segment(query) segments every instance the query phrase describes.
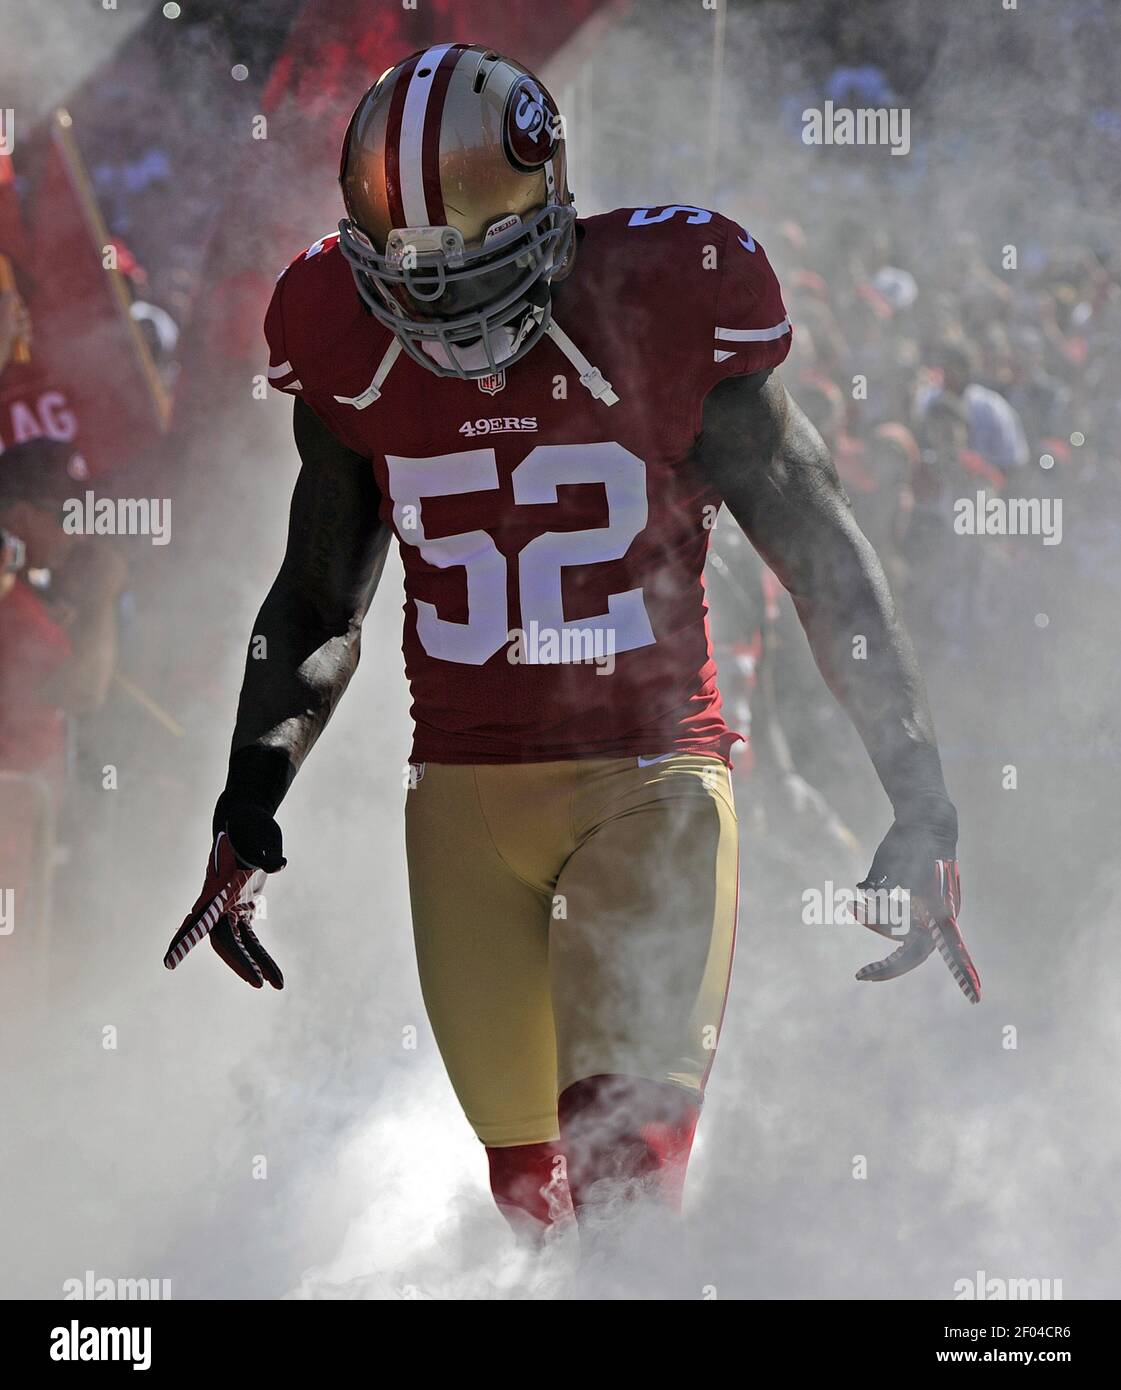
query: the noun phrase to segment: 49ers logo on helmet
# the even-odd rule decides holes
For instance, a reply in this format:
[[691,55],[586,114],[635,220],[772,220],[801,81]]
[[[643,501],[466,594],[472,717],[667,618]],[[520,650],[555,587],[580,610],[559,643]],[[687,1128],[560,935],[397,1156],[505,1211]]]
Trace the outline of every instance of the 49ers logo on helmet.
[[503,122],[503,138],[506,155],[515,167],[532,173],[543,167],[556,151],[560,129],[560,117],[551,97],[531,77],[522,77],[512,86],[506,101]]

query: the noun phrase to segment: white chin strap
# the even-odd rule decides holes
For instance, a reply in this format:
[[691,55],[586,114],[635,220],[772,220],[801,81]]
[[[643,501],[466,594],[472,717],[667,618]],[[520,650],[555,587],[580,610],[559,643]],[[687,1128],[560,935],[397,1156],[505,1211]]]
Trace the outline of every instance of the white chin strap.
[[[553,318],[545,330],[578,373],[580,384],[607,407],[617,404],[619,397],[597,367],[592,365]],[[481,340],[466,347],[456,347],[456,362],[452,361],[450,353],[442,343],[429,341],[422,342],[423,351],[443,368],[453,370],[457,367],[470,371],[489,367],[491,361]],[[517,332],[510,326],[492,328],[487,335],[494,364],[499,365],[513,355],[522,338],[533,326],[535,315],[529,314]]]
[[598,368],[593,366],[553,318],[545,330],[579,374],[580,383],[598,400],[609,407],[616,404],[620,398]]

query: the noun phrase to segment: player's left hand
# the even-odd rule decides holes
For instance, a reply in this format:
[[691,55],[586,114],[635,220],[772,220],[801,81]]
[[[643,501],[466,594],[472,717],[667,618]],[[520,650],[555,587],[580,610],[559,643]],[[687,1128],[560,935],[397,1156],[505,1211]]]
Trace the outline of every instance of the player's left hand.
[[[956,834],[948,834],[944,827],[928,824],[902,824],[896,820],[877,851],[867,878],[857,886],[859,893],[877,895],[858,899],[853,912],[859,922],[886,937],[900,941],[897,949],[885,959],[868,964],[857,973],[856,979],[877,981],[897,978],[920,965],[937,948],[965,996],[973,1003],[980,1002],[980,979],[956,922],[961,902],[960,876],[956,854]],[[903,889],[909,894],[908,915],[901,925],[893,925],[884,909],[892,889]]]

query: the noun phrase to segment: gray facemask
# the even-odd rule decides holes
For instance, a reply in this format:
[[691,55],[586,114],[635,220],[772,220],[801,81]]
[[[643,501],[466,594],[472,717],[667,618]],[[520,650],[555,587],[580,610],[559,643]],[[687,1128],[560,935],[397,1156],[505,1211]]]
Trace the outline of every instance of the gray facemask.
[[465,249],[459,230],[450,227],[405,229],[391,232],[384,256],[369,240],[349,219],[339,222],[340,249],[351,268],[360,297],[376,319],[394,333],[410,356],[438,376],[478,379],[503,369],[524,357],[547,331],[551,316],[549,281],[572,253],[576,214],[570,205],[549,204],[474,250]]

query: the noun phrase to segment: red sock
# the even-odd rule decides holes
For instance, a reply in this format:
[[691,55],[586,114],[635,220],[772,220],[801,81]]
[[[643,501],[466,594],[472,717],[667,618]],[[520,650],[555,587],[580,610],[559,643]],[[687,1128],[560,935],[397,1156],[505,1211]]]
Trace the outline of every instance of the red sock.
[[563,1153],[556,1141],[507,1147],[487,1147],[491,1189],[499,1209],[518,1237],[532,1244],[541,1243],[548,1229],[573,1213]]
[[593,1184],[606,1182],[601,1195],[632,1200],[645,1192],[654,1195],[673,1210],[679,1211],[685,1175],[700,1109],[700,1097],[678,1086],[609,1073],[584,1079],[568,1087],[558,1099],[561,1141],[568,1160],[568,1175],[573,1205],[577,1215],[590,1201]]

